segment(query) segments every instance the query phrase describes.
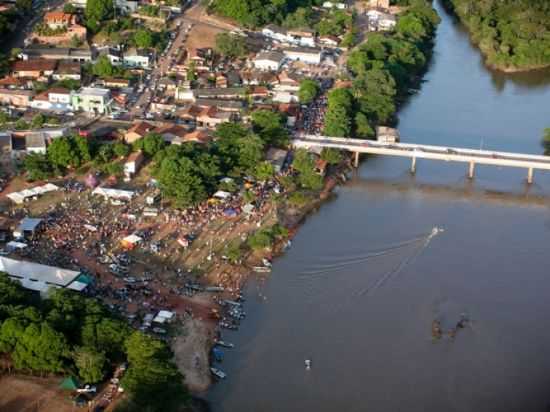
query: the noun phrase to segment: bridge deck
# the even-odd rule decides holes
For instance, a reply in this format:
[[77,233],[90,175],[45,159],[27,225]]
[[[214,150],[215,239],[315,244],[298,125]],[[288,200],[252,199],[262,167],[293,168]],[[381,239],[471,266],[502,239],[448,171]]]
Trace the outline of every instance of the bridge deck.
[[354,152],[417,158],[459,162],[474,164],[481,164],[514,167],[532,169],[550,170],[550,156],[546,156],[507,152],[481,150],[442,146],[399,143],[387,144],[375,141],[367,140],[309,135],[301,135],[293,140],[293,146],[306,148],[315,147],[323,147],[339,149]]

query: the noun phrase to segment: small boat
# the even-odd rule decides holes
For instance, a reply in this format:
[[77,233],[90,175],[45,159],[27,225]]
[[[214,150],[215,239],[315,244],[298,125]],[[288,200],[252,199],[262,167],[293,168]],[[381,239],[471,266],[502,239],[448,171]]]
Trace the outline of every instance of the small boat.
[[227,374],[221,370],[217,368],[211,367],[210,370],[213,375],[220,379],[225,379],[227,376]]
[[234,348],[234,344],[232,343],[227,342],[220,340],[216,340],[215,343],[216,345],[227,348]]
[[255,266],[252,268],[254,272],[260,273],[264,273],[271,272],[271,268],[270,267],[260,266]]
[[305,364],[306,370],[310,370],[311,366],[311,361],[310,359],[306,359],[305,362]]
[[220,325],[220,327],[230,330],[237,330],[238,328],[238,326],[227,322],[221,322]]

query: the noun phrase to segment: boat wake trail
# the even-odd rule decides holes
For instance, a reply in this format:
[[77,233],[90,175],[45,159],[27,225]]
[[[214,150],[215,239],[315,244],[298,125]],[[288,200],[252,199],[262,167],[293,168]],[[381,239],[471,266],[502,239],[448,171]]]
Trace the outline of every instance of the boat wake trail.
[[349,257],[344,260],[330,264],[323,265],[321,269],[301,272],[298,277],[309,277],[337,271],[346,267],[366,262],[371,259],[377,258],[398,252],[404,248],[420,242],[430,242],[427,239],[426,234],[391,246],[382,250],[370,252],[350,259]]
[[407,266],[416,260],[420,255],[428,246],[433,238],[444,231],[444,228],[434,227],[430,233],[424,237],[424,241],[415,253],[409,256],[404,259],[393,269],[381,276],[374,284],[367,288],[361,291],[358,295],[361,296],[368,295],[379,289],[381,287],[391,279],[398,276],[401,271]]

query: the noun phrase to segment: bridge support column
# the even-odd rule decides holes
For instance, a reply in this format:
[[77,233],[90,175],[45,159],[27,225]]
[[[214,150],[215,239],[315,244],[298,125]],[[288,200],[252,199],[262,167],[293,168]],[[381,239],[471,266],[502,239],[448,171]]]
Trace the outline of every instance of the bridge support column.
[[415,174],[416,172],[416,157],[412,157],[411,169],[410,170],[411,174]]
[[528,184],[532,184],[533,182],[533,172],[534,172],[533,168],[528,168],[527,182]]
[[354,167],[357,168],[358,168],[359,164],[359,152],[355,152],[354,155]]
[[475,166],[475,162],[471,161],[469,164],[468,177],[469,179],[473,179],[474,177]]

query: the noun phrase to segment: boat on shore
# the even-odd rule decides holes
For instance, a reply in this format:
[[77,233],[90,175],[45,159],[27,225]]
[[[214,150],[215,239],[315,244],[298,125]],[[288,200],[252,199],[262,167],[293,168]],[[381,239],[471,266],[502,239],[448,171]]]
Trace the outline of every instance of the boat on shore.
[[215,345],[216,345],[227,348],[234,348],[235,345],[232,343],[226,342],[222,340],[215,340]]
[[225,379],[227,376],[227,374],[221,370],[217,368],[211,367],[210,370],[212,374],[216,377],[220,379]]
[[254,272],[260,273],[264,273],[271,272],[271,267],[261,266],[255,266],[252,268]]

